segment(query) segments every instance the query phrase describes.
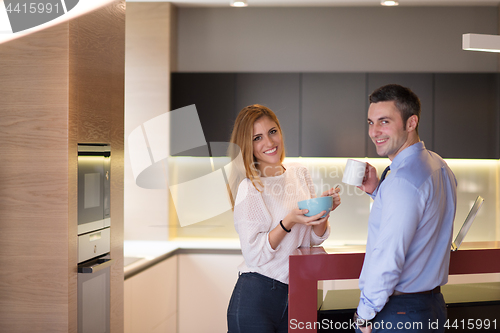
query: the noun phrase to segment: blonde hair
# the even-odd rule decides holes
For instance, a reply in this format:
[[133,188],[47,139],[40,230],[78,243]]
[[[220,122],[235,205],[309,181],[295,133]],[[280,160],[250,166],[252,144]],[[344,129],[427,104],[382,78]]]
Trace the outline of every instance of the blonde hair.
[[[278,118],[269,108],[258,104],[253,104],[242,109],[239,113],[235,121],[230,141],[232,144],[229,149],[229,155],[236,166],[232,169],[229,181],[230,189],[232,193],[232,199],[235,200],[237,191],[239,184],[245,177],[250,179],[255,188],[260,192],[263,187],[259,173],[255,165],[256,161],[253,150],[253,127],[255,122],[262,117],[269,117],[277,126],[282,137],[283,147],[279,162],[283,162],[285,157],[284,138]],[[241,158],[238,166],[237,157],[241,153]]]

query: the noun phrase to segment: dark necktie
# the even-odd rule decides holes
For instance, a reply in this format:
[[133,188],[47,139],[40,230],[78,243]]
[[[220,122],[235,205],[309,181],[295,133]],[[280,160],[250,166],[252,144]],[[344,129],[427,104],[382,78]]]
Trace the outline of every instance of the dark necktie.
[[380,185],[384,180],[385,179],[388,172],[389,170],[390,172],[390,166],[387,166],[383,172],[380,180],[379,185],[380,187]]

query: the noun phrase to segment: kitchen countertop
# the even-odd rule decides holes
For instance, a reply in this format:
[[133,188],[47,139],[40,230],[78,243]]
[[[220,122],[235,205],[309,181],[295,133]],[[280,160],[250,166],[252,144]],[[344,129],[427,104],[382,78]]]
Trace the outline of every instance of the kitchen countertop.
[[128,240],[124,241],[124,274],[126,279],[176,254],[185,253],[206,253],[229,254],[241,254],[241,247],[238,239],[181,239],[173,241],[157,241],[135,240]]
[[[187,253],[233,254],[241,254],[241,249],[239,239],[206,239],[184,238],[180,238],[173,241],[124,240],[124,274],[126,279],[176,254]],[[322,245],[328,248],[336,248],[351,247],[337,241],[327,240]]]
[[[125,279],[130,277],[176,254],[189,253],[231,254],[241,254],[241,247],[238,239],[192,239],[184,238],[170,241],[125,240],[124,244],[124,269]],[[322,245],[322,250],[331,253],[357,253],[364,252],[365,244],[342,244],[337,241],[326,240]],[[500,242],[476,242],[464,243],[462,249],[491,248],[500,248]]]

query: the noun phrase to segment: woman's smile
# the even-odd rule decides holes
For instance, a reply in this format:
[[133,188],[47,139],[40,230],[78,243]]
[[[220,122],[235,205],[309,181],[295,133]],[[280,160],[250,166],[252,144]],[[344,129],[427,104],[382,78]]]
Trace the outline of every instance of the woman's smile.
[[263,116],[254,122],[253,131],[253,150],[257,169],[261,171],[263,176],[274,176],[276,173],[272,170],[280,171],[282,170],[281,165],[281,158],[283,146],[281,133],[276,123],[267,116]]

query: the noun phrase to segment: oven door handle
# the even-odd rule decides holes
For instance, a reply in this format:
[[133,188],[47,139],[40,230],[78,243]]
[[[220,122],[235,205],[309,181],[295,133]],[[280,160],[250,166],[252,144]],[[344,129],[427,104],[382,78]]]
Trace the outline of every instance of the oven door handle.
[[78,266],[78,273],[94,273],[106,268],[110,267],[113,263],[114,259],[99,259],[96,261],[91,265],[89,266]]

